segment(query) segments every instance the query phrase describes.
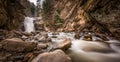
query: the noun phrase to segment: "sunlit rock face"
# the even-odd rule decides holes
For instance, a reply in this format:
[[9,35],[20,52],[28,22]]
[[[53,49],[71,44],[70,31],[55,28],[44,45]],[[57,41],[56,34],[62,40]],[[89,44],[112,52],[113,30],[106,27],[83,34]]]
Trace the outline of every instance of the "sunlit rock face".
[[[59,17],[65,21],[68,21],[63,23],[64,25],[62,26],[66,29],[63,30],[70,31],[76,30],[74,31],[80,30],[77,28],[81,26],[83,27],[90,28],[88,29],[93,29],[100,28],[102,32],[103,31],[105,30],[104,29],[106,30],[105,31],[109,31],[118,39],[120,39],[120,28],[118,27],[120,27],[119,23],[120,25],[119,19],[120,21],[120,11],[119,13],[120,9],[120,1],[114,0],[115,1],[107,0],[74,0],[76,1],[68,0],[61,1],[57,0],[53,0],[55,1],[53,8],[54,6],[53,14],[56,14],[57,11],[59,13]],[[99,25],[99,24],[96,23],[95,20],[103,26],[106,28],[104,28],[103,29],[103,30],[101,28]],[[94,31],[96,31],[95,29]]]

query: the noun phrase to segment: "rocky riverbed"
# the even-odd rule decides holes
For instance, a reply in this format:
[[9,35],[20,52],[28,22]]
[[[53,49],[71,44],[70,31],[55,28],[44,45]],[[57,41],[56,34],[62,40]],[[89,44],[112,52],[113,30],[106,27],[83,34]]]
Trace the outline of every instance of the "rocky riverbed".
[[116,40],[110,40],[113,38],[107,37],[105,38],[109,39],[109,41],[104,40],[104,39],[99,36],[94,36],[97,34],[93,33],[82,33],[81,32],[79,40],[74,38],[75,34],[74,32],[64,33],[66,32],[48,32],[40,31],[42,32],[37,31],[32,33],[29,33],[17,31],[5,31],[1,30],[0,45],[0,62],[119,62],[120,60],[120,50],[119,48],[120,42]]
[[[53,37],[48,37],[48,33],[46,32],[38,32],[30,33],[15,31],[6,31],[6,32],[1,30],[1,32],[5,32],[1,34],[0,49],[1,50],[0,53],[0,62],[37,62],[42,59],[42,61],[39,62],[41,62],[50,62],[48,61],[57,62],[55,61],[60,62],[71,62],[71,60],[69,56],[64,53],[64,51],[70,47],[71,45],[71,44],[70,40],[67,39],[61,41],[63,42],[60,42],[60,44],[52,42],[51,38]],[[54,60],[49,58],[57,58]],[[48,57],[48,60],[46,60],[46,57]],[[44,58],[45,56],[45,60]],[[57,57],[54,57],[55,56]]]

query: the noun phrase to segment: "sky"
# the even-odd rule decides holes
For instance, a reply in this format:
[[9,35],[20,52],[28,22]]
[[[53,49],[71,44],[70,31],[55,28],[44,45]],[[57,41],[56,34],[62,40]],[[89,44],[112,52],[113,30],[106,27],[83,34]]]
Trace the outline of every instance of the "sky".
[[38,0],[29,0],[29,1],[34,3],[36,6],[36,1]]
[[[29,1],[35,3],[33,4],[37,5],[37,0],[29,0]],[[43,6],[42,6],[44,1],[46,0],[41,0],[40,5],[41,3],[41,8],[43,8]]]

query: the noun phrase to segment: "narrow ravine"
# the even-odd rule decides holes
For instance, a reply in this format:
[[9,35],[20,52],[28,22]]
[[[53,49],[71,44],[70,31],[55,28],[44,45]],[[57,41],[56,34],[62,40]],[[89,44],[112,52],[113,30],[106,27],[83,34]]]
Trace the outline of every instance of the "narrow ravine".
[[0,0],[0,62],[120,62],[120,1],[118,0]]

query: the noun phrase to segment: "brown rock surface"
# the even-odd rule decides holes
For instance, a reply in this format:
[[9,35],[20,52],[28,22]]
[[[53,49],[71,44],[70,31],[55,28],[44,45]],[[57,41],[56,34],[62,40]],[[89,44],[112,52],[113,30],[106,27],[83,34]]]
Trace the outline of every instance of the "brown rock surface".
[[63,50],[66,50],[71,47],[71,43],[72,44],[70,39],[65,39],[65,40],[59,43],[58,42],[57,48],[59,48]]
[[2,44],[3,49],[7,50],[7,51],[20,52],[26,52],[34,50],[34,49],[36,46],[36,44],[32,42],[25,42],[18,38],[13,38],[11,39],[6,39],[0,42],[1,46]]
[[52,52],[48,52],[41,54],[39,54],[36,58],[31,61],[32,62],[71,62],[70,56],[69,58],[62,50],[56,50]]
[[37,45],[37,50],[41,50],[42,49],[47,48],[48,45],[46,44],[41,43]]
[[[52,25],[56,24],[55,21],[57,20],[54,20],[54,16],[53,15],[55,15],[57,11],[59,18],[64,20],[63,25],[64,26],[59,25],[61,26],[57,29],[61,28],[62,30],[69,31],[80,31],[80,32],[84,29],[86,28],[90,30],[93,28],[94,28],[94,32],[96,31],[100,33],[106,33],[106,32],[113,35],[115,37],[119,40],[120,40],[120,21],[119,23],[120,17],[119,19],[120,15],[120,1],[116,0],[89,0],[74,0],[76,1],[68,0],[59,0],[61,1],[57,0],[53,0],[55,1],[51,3],[54,3],[53,8],[55,9],[50,12],[52,12],[51,16],[52,16],[51,19],[53,17],[54,23]],[[94,26],[97,28],[92,27]]]

